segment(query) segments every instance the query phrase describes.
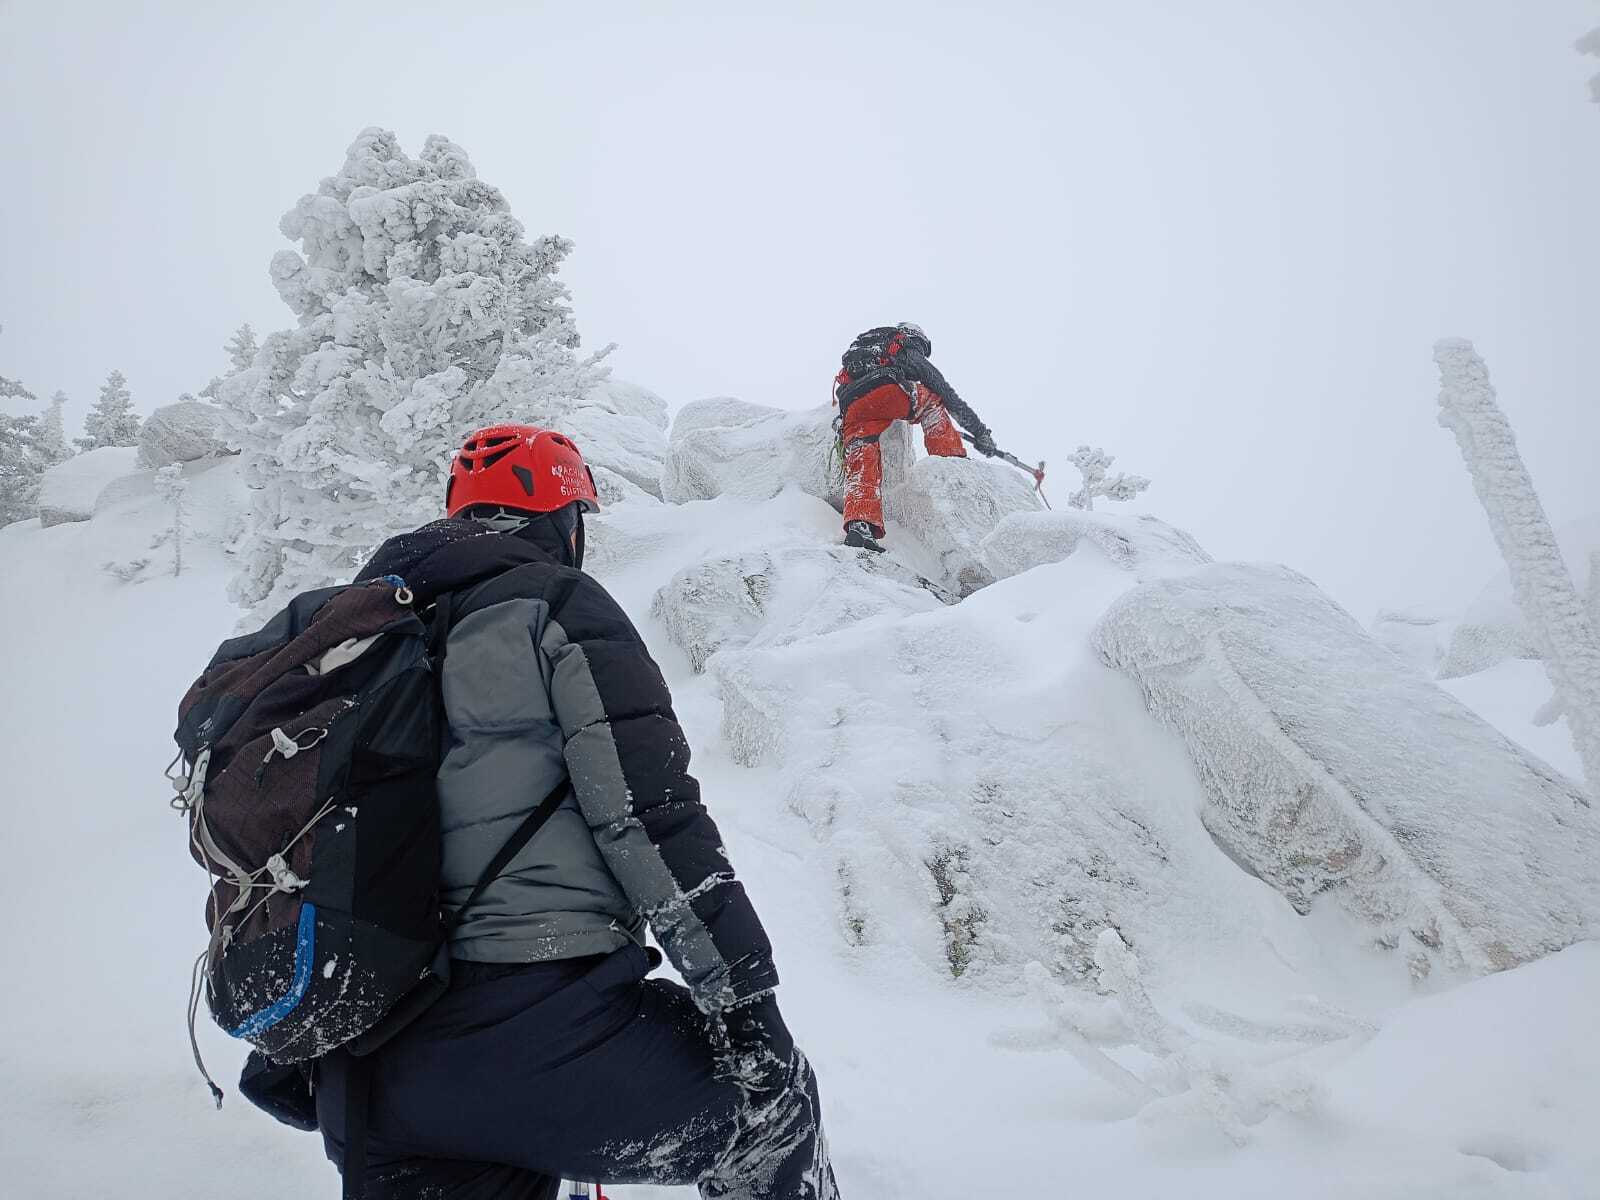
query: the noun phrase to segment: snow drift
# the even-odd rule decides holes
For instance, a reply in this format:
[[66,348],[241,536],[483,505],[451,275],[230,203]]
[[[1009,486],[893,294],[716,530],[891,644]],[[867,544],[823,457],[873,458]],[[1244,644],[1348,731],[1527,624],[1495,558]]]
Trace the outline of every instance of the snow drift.
[[110,482],[137,471],[138,448],[117,446],[86,451],[48,469],[43,474],[39,502],[40,523],[45,528],[64,523],[87,521],[92,517],[99,494]]

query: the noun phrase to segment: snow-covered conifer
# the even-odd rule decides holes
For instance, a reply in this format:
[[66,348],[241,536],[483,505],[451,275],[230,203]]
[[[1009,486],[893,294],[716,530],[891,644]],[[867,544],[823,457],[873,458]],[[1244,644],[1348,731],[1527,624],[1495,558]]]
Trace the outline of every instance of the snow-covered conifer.
[[1107,478],[1108,469],[1115,459],[1100,448],[1080,445],[1069,459],[1082,473],[1082,487],[1069,498],[1070,507],[1093,511],[1095,497],[1117,501],[1131,500],[1150,486],[1150,480],[1140,476],[1121,473]]
[[[236,330],[223,349],[230,362],[230,374],[245,370],[252,365],[259,348],[255,332],[247,321]],[[199,392],[200,398],[215,399],[225,378],[218,376],[211,379]]]
[[18,381],[0,375],[0,399],[11,398],[25,400],[33,400],[37,398]]
[[255,334],[250,324],[246,322],[236,331],[224,348],[232,366],[235,371],[246,369],[252,365],[259,348]]
[[1439,423],[1454,433],[1510,575],[1514,595],[1536,641],[1555,692],[1554,702],[1565,715],[1592,792],[1600,792],[1600,640],[1587,603],[1581,598],[1563,560],[1557,541],[1516,445],[1514,433],[1497,402],[1484,363],[1466,339],[1444,339],[1435,344],[1434,357],[1441,374]]
[[444,137],[430,136],[417,159],[406,155],[391,132],[368,128],[350,147],[343,168],[286,214],[279,226],[302,250],[278,252],[270,265],[274,283],[299,325],[266,336],[250,365],[231,374],[218,389],[231,443],[243,451],[242,473],[255,493],[231,595],[244,605],[270,607],[297,591],[343,578],[384,538],[438,516],[452,448],[473,427],[507,419],[552,424],[605,375],[595,359],[580,359],[567,290],[555,275],[571,244],[558,236],[528,240],[500,191],[478,179],[464,151]]
[[49,405],[40,419],[40,448],[51,466],[72,456],[73,451],[66,439],[63,414],[68,398],[64,391],[56,390]]
[[85,436],[76,440],[76,444],[85,451],[114,446],[136,446],[141,422],[138,414],[133,411],[131,394],[121,370],[112,370],[101,388],[99,398],[85,419]]
[[0,411],[0,526],[35,516],[43,469],[48,465],[40,443],[39,418],[35,415],[13,416]]

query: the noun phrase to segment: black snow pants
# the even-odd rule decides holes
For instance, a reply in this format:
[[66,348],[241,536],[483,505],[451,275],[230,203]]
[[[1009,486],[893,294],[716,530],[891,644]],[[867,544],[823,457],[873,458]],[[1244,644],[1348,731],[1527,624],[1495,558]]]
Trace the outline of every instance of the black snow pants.
[[[371,1057],[366,1198],[379,1200],[549,1200],[559,1178],[623,1184],[698,1185],[706,1200],[838,1200],[826,1149],[814,1073],[798,1051],[791,1062],[789,1087],[769,1103],[753,1107],[735,1084],[718,1078],[706,1022],[682,986],[645,977],[652,965],[644,949],[631,945],[610,955],[505,968],[468,967],[441,1000]],[[329,1156],[342,1170],[349,1057],[335,1052],[318,1062],[317,1113]]]

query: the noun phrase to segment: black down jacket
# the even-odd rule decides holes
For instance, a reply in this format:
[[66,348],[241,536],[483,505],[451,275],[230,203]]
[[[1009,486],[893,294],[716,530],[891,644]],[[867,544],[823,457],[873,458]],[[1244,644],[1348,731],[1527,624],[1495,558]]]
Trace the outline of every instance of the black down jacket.
[[443,520],[386,542],[360,576],[399,575],[422,597],[451,592],[452,612],[442,684],[451,740],[438,775],[444,842],[443,891],[446,908],[460,904],[506,839],[528,813],[567,775],[574,788],[556,814],[469,912],[453,936],[452,957],[482,962],[521,963],[608,953],[642,937],[646,921],[705,1012],[714,1012],[772,989],[778,982],[768,938],[733,870],[689,768],[690,752],[664,679],[628,618],[601,584],[520,535],[497,533],[466,520]]

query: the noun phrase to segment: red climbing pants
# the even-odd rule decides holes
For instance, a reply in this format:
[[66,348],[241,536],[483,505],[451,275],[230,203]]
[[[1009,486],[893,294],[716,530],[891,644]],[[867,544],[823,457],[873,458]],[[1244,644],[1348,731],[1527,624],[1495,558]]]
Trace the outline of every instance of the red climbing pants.
[[841,430],[846,484],[843,521],[866,520],[879,538],[884,535],[882,503],[882,460],[879,438],[896,420],[915,421],[921,426],[925,448],[930,456],[966,457],[961,436],[939,396],[920,384],[914,384],[915,400],[897,384],[885,384],[852,401],[845,412]]

